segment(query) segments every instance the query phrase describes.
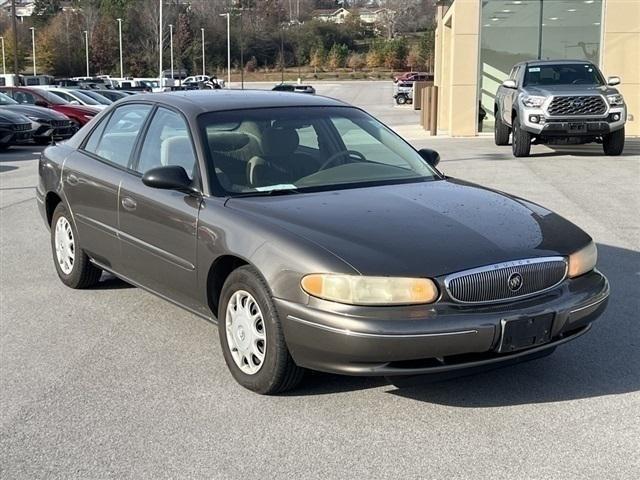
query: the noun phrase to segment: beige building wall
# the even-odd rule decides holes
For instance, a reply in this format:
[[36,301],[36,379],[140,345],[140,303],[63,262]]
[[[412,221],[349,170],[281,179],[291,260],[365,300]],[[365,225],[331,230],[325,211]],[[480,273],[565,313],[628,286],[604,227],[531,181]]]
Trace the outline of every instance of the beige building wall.
[[439,88],[438,97],[438,128],[454,136],[475,136],[477,127],[477,87],[478,75],[480,3],[476,0],[456,0],[444,16],[438,22],[436,46],[438,53],[436,57],[436,72],[435,83]]
[[618,88],[625,98],[629,115],[625,130],[627,136],[640,136],[640,0],[606,0],[604,7],[601,68],[605,76],[620,76],[622,83]]

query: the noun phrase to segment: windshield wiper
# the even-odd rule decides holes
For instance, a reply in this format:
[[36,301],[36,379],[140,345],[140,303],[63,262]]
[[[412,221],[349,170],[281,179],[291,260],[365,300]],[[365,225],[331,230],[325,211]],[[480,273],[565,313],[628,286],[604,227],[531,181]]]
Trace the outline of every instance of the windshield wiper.
[[296,188],[288,188],[284,189],[275,189],[262,191],[246,192],[234,194],[233,193],[232,198],[246,197],[267,196],[289,195],[294,194],[298,194],[301,192]]

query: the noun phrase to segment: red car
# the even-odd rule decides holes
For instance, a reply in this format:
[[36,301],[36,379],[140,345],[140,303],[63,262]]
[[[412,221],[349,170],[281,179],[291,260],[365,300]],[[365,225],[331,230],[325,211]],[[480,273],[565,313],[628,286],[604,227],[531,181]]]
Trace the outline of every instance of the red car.
[[29,104],[48,108],[66,115],[80,127],[84,125],[96,115],[100,110],[92,107],[72,104],[52,93],[42,89],[23,87],[6,87],[0,87],[0,92],[4,93],[12,98],[20,104]]
[[394,78],[394,83],[402,82],[400,83],[419,81],[433,81],[433,74],[429,74],[425,72],[407,72],[403,74]]

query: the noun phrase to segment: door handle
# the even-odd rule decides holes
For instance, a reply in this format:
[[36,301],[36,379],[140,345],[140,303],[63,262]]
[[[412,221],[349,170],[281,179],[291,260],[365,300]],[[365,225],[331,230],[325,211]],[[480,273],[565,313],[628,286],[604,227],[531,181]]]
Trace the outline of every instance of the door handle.
[[77,176],[76,175],[72,173],[67,176],[67,183],[70,185],[77,185],[79,181]]
[[133,199],[129,197],[124,197],[121,201],[122,207],[126,210],[131,211],[135,210],[137,206],[137,202]]

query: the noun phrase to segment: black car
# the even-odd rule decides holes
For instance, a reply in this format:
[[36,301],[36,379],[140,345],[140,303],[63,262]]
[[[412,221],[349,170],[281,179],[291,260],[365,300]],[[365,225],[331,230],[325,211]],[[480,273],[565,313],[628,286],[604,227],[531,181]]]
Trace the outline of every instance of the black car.
[[441,373],[511,363],[549,354],[557,347],[584,334],[606,307],[610,288],[606,279],[596,268],[597,250],[590,236],[557,214],[524,199],[442,175],[437,169],[439,155],[432,150],[417,150],[364,111],[331,98],[287,93],[227,90],[216,93],[189,91],[131,97],[109,107],[68,142],[45,149],[39,164],[38,206],[50,231],[54,264],[61,281],[74,289],[96,284],[105,270],[218,324],[222,352],[232,374],[241,385],[264,394],[294,388],[306,368],[342,374],[392,376]]
[[288,92],[303,93],[310,94],[314,94],[317,92],[313,86],[309,85],[293,84],[282,83],[277,85],[272,89],[273,91]]
[[27,143],[32,139],[33,135],[31,121],[25,116],[15,112],[0,108],[0,150],[6,150],[12,145],[17,145]]
[[38,106],[25,104],[20,104],[4,93],[0,93],[0,109],[23,115],[30,121],[31,138],[38,144],[45,145],[50,143],[54,140],[65,140],[71,137],[77,130],[76,125],[65,115],[54,110]]

